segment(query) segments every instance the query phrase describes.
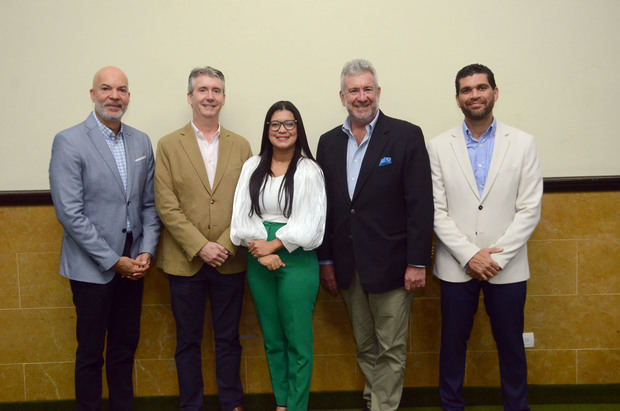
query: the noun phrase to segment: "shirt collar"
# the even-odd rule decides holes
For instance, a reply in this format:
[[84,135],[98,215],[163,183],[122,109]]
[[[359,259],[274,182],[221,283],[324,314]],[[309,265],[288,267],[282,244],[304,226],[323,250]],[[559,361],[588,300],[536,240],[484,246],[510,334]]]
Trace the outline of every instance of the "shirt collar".
[[[376,115],[370,123],[366,125],[366,135],[362,141],[369,140],[371,137],[379,117],[379,111],[378,109]],[[350,118],[348,115],[342,126],[342,130],[350,137],[354,135],[353,134],[351,128]]]
[[208,143],[211,143],[217,141],[219,138],[221,130],[221,127],[218,123],[218,128],[216,132],[214,133],[213,138],[210,142],[209,142],[203,134],[196,126],[192,120],[191,123],[195,136],[200,140],[202,140]]
[[463,121],[463,125],[462,127],[464,136],[465,136],[466,143],[470,144],[481,143],[488,139],[492,139],[494,138],[497,125],[495,117],[494,116],[492,123],[489,127],[481,136],[479,140],[476,140],[473,136],[465,121]]
[[96,122],[100,130],[106,138],[116,141],[118,137],[118,139],[123,139],[124,126],[122,122],[121,126],[117,135],[108,127],[103,123],[101,122],[93,110],[92,115]]

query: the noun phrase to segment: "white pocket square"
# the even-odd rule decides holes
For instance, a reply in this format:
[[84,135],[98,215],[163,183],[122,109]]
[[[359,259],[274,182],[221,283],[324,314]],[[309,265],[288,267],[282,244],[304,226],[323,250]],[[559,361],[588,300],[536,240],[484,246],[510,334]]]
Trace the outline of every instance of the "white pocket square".
[[142,156],[137,158],[136,157],[135,162],[143,161],[142,160],[146,159],[146,156]]

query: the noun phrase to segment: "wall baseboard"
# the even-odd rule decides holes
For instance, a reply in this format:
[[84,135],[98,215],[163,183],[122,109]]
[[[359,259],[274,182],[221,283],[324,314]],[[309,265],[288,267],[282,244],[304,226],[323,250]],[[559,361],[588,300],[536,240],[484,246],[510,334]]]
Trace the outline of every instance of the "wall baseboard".
[[[529,404],[620,404],[620,384],[609,384],[605,385],[529,385]],[[344,392],[311,392],[309,408],[316,410],[325,409],[362,409],[362,393],[358,391],[348,391]],[[404,389],[400,407],[439,407],[438,387],[416,387]],[[61,401],[48,401],[0,403],[0,408],[5,411],[62,411],[75,408],[75,400],[63,400]],[[502,405],[501,387],[463,387],[463,393],[468,406],[479,405]],[[172,395],[166,397],[136,397],[134,407],[135,411],[160,411],[178,409],[178,397]],[[246,394],[244,398],[244,406],[250,410],[266,410],[276,408],[272,393],[266,394]],[[205,409],[215,409],[219,406],[216,395],[205,396]]]

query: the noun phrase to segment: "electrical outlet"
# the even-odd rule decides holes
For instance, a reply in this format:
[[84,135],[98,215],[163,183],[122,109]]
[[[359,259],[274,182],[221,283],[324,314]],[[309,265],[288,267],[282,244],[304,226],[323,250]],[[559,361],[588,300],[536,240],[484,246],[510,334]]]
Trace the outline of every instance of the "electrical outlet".
[[527,348],[532,348],[535,346],[535,342],[534,333],[532,332],[527,332],[523,333],[523,339],[524,347]]

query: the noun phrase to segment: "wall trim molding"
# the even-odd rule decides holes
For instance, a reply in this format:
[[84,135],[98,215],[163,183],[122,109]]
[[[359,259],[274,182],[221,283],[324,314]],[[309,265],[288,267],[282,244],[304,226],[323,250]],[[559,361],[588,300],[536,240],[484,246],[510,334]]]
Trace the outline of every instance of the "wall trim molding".
[[18,206],[41,205],[51,205],[52,203],[51,195],[49,190],[35,190],[33,191],[0,191],[0,206]]
[[[614,176],[594,176],[572,177],[552,177],[544,178],[544,193],[570,192],[618,191],[620,191],[620,175]],[[31,191],[0,191],[0,206],[18,206],[41,205],[52,205],[50,190],[33,190]]]
[[603,191],[620,191],[620,175],[614,176],[594,176],[572,177],[556,177],[544,178],[544,193],[569,192],[580,192]]

